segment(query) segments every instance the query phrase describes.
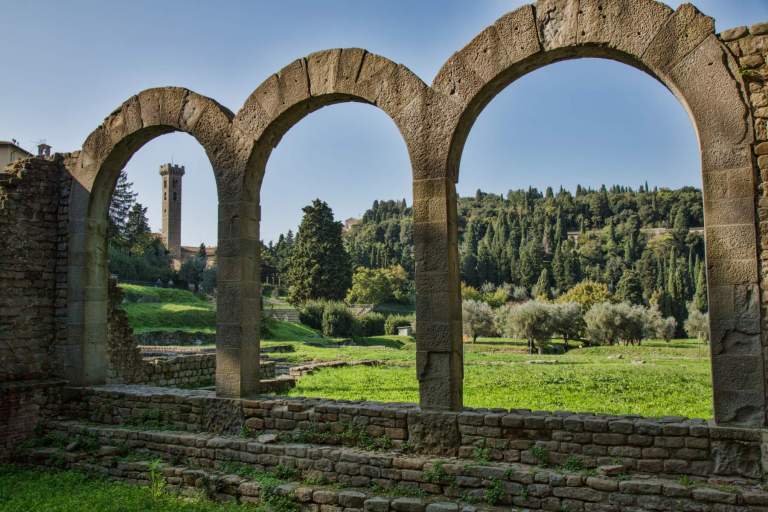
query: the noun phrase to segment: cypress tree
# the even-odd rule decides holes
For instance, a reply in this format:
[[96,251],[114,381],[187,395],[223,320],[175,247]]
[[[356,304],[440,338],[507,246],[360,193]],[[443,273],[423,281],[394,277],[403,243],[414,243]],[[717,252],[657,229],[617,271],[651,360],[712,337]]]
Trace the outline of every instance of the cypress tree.
[[334,220],[332,209],[326,203],[317,199],[303,209],[304,215],[298,231],[290,259],[288,272],[289,290],[289,299],[294,305],[314,299],[342,300],[346,295],[347,291],[351,286],[352,276],[351,260],[342,242],[342,223]]
[[696,285],[693,300],[694,306],[701,312],[705,312],[708,310],[707,295],[707,286],[705,269],[703,264],[699,264],[696,279]]

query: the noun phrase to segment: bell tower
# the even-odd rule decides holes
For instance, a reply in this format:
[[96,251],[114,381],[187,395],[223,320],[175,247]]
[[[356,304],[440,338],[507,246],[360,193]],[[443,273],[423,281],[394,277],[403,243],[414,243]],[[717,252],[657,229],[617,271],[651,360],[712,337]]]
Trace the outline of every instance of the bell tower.
[[177,259],[181,258],[181,211],[182,189],[182,178],[185,173],[185,167],[168,163],[160,166],[160,174],[162,178],[162,192],[163,196],[162,205],[162,240],[169,252],[172,258]]

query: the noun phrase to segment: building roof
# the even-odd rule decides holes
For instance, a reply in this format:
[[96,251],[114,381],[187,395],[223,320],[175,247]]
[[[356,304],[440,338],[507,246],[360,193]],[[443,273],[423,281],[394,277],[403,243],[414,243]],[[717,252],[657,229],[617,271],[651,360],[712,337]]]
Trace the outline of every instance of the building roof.
[[[199,250],[199,246],[181,246],[182,253],[192,254],[196,254]],[[216,246],[206,246],[206,256],[216,256]]]
[[18,144],[12,141],[8,141],[0,140],[0,146],[11,146],[17,149],[22,152],[26,153],[27,155],[32,156],[32,153],[31,153],[18,145]]

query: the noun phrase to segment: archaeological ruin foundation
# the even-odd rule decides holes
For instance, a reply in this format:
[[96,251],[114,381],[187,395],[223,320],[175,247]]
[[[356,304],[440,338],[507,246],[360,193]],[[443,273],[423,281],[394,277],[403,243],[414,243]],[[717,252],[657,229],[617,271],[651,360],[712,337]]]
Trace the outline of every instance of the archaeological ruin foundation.
[[[389,498],[370,492],[290,486],[283,489],[309,510],[420,510],[436,499],[451,511],[450,503],[501,487],[499,504],[545,510],[681,510],[722,511],[768,510],[768,494],[762,488],[768,469],[768,385],[768,63],[768,23],[714,33],[714,21],[687,3],[674,10],[654,0],[542,0],[502,16],[449,59],[429,86],[403,65],[358,48],[323,50],[293,61],[257,87],[236,114],[213,100],[178,86],[143,90],[112,111],[75,152],[21,160],[0,171],[0,284],[0,452],[5,453],[39,431],[95,436],[104,449],[96,455],[80,449],[65,453],[64,464],[131,480],[146,480],[146,464],[119,462],[117,446],[144,450],[167,459],[166,475],[177,488],[214,486],[212,495],[249,501],[260,494],[246,479],[217,475],[216,462],[227,461],[318,472],[326,480],[354,488],[406,484],[421,488],[422,498]],[[612,59],[646,72],[670,90],[687,110],[700,144],[704,203],[707,277],[710,309],[714,420],[462,409],[463,364],[456,194],[463,147],[475,120],[495,95],[521,77],[553,62],[586,57]],[[259,333],[260,264],[259,259],[260,189],[269,155],[284,134],[312,111],[341,102],[362,102],[381,108],[398,127],[409,153],[413,181],[419,404],[378,404],[267,397],[261,383]],[[133,348],[107,342],[122,330],[110,301],[107,262],[107,209],[118,174],[134,153],[150,140],[176,130],[190,134],[203,146],[214,171],[218,197],[218,284],[215,364],[205,363],[208,377],[215,371],[215,391],[186,391],[131,384],[138,367],[120,371],[121,362],[138,357]],[[374,451],[364,443],[349,446],[338,439],[352,424],[357,440],[383,436],[390,442]],[[578,455],[585,468],[604,468],[593,474],[563,474],[550,468]],[[720,487],[694,487],[679,483],[682,477],[725,483]],[[258,433],[256,440],[238,437],[242,431]]]

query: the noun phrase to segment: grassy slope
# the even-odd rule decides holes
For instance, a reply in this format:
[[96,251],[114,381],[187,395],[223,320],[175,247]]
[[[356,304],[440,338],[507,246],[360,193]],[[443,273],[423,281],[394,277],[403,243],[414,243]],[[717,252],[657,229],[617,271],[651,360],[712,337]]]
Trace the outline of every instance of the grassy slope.
[[205,501],[194,502],[166,495],[153,499],[148,486],[134,486],[117,482],[111,482],[73,471],[46,471],[16,468],[9,466],[0,466],[0,512],[24,512],[35,511],[58,512],[103,511],[138,512],[150,511],[157,512],[238,512],[262,510],[252,506],[228,505],[217,504]]
[[163,330],[180,330],[210,332],[215,332],[215,308],[213,304],[185,290],[161,288],[126,284],[121,284],[126,300],[123,307],[127,314],[130,323],[136,333],[148,331]]

